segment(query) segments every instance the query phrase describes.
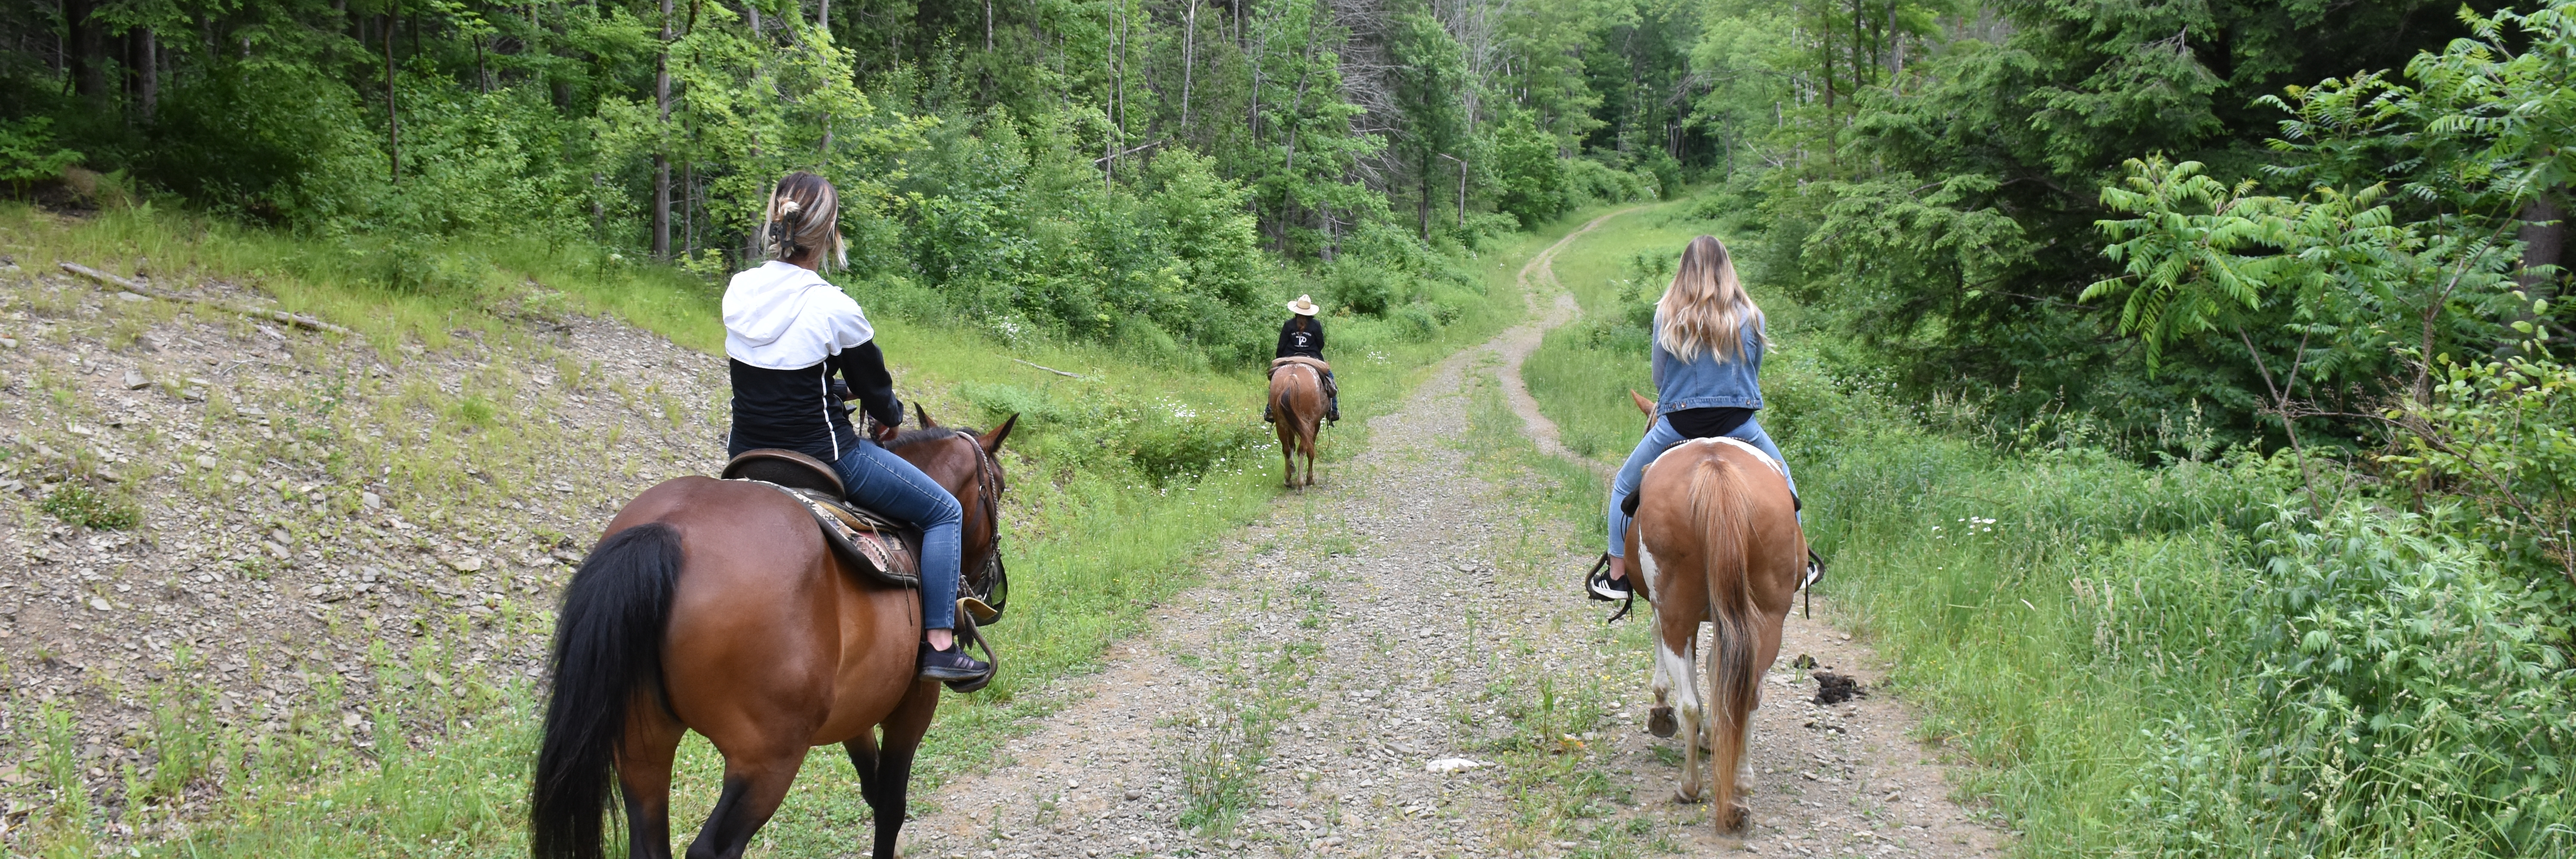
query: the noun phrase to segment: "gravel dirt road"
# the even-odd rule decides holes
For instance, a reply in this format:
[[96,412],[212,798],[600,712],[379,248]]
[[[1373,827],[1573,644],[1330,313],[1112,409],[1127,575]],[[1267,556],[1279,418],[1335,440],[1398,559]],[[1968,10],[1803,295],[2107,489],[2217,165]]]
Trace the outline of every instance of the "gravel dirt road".
[[1395,412],[1370,421],[1368,451],[1324,472],[1317,489],[1282,497],[1271,514],[1209,555],[1209,584],[1159,606],[1156,628],[1120,647],[1071,704],[1019,742],[988,773],[949,782],[905,833],[905,855],[987,859],[1035,857],[1322,856],[1411,857],[1704,855],[1742,851],[1807,856],[1979,856],[1997,853],[2005,839],[1958,805],[1902,702],[1877,694],[1830,706],[1813,704],[1817,682],[1789,662],[1800,653],[1875,690],[1886,666],[1830,624],[1831,603],[1819,599],[1816,621],[1793,618],[1756,719],[1750,781],[1755,828],[1743,839],[1714,836],[1706,806],[1674,803],[1680,747],[1644,732],[1649,666],[1644,617],[1605,627],[1603,609],[1581,598],[1574,579],[1595,551],[1546,502],[1527,444],[1560,456],[1552,426],[1518,385],[1517,367],[1547,329],[1575,317],[1546,265],[1580,230],[1523,269],[1536,320],[1447,359]]

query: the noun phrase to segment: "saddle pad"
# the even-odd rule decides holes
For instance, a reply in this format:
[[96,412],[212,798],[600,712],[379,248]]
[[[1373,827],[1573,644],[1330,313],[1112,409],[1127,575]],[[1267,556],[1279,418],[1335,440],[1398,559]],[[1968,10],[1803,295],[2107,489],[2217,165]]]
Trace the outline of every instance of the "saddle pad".
[[906,539],[904,529],[873,514],[846,505],[824,493],[808,489],[788,487],[757,480],[745,480],[779,490],[806,508],[835,554],[864,580],[885,587],[918,588],[918,554]]
[[1771,467],[1775,472],[1785,476],[1786,470],[1783,464],[1774,459],[1757,447],[1739,439],[1723,436],[1693,440],[1704,443],[1721,443],[1730,444],[1755,456],[1758,460]]
[[1755,458],[1771,468],[1774,472],[1786,476],[1786,470],[1784,465],[1763,452],[1757,447],[1738,439],[1720,436],[1684,440],[1666,449],[1647,464],[1649,470],[1663,458],[1691,444],[1728,444],[1752,454]]

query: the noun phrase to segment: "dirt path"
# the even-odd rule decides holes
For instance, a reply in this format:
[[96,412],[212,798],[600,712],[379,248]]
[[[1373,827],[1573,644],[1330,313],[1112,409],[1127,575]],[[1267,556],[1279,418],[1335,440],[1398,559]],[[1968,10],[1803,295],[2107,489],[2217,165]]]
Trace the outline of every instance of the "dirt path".
[[[1827,708],[1810,703],[1815,683],[1783,663],[1757,716],[1751,798],[1758,829],[1742,841],[1711,836],[1706,806],[1673,803],[1679,748],[1642,730],[1648,675],[1643,623],[1606,627],[1571,582],[1588,554],[1571,548],[1567,526],[1528,500],[1523,474],[1469,449],[1479,403],[1509,402],[1534,438],[1554,438],[1512,371],[1548,329],[1575,316],[1560,292],[1552,313],[1445,361],[1398,411],[1370,422],[1372,447],[1211,554],[1210,584],[1161,605],[1154,630],[1119,648],[1078,700],[1022,741],[994,772],[948,784],[905,832],[905,855],[977,859],[1042,857],[1311,856],[1415,857],[1700,855],[1740,850],[1822,856],[1967,856],[1988,854],[1997,838],[1947,799],[1939,771],[1904,733],[1913,724],[1896,703],[1874,697]],[[1875,684],[1881,666],[1823,622],[1792,622],[1784,648]],[[1553,280],[1546,261],[1575,238],[1569,235],[1523,270]]]

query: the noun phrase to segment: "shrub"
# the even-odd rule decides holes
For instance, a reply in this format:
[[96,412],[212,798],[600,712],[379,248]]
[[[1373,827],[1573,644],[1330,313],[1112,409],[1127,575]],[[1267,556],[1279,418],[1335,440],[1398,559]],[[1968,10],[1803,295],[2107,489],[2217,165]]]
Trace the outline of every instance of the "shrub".
[[129,529],[140,523],[141,510],[130,501],[108,495],[78,484],[70,484],[57,489],[40,502],[39,509],[67,523],[87,528],[106,529]]
[[959,393],[989,422],[1014,414],[1021,416],[1013,446],[1053,470],[1068,470],[1107,459],[1118,461],[1156,487],[1193,483],[1263,442],[1262,425],[1247,422],[1239,415],[1205,415],[1186,405],[1166,400],[1141,400],[1110,392],[1086,390],[1071,400],[1012,385],[972,383],[960,386]]
[[2576,586],[2576,515],[2576,369],[2542,358],[2515,357],[2502,361],[2447,362],[2434,374],[2430,402],[2407,402],[2390,414],[2409,431],[2402,440],[2405,450],[2381,458],[2396,467],[2399,476],[2453,487],[2480,512],[2471,532],[2502,547],[2520,566],[2554,570],[2564,577],[2563,585]]

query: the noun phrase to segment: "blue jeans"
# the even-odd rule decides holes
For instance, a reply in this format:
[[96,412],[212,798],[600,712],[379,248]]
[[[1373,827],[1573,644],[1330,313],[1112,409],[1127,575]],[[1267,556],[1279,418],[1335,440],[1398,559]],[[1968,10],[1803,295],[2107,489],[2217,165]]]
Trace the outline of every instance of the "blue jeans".
[[870,440],[862,440],[834,463],[853,503],[923,530],[923,548],[918,569],[925,630],[953,628],[960,577],[962,509],[952,495],[913,465]]
[[[1614,479],[1607,510],[1609,554],[1614,557],[1624,557],[1624,539],[1631,518],[1621,510],[1621,502],[1639,488],[1645,468],[1669,448],[1686,440],[1666,419],[1659,417],[1625,462]],[[1743,424],[1724,435],[1750,444],[1781,464],[1784,478],[1789,475],[1784,456],[1755,419],[1748,418]],[[1788,482],[1791,493],[1796,494],[1795,485],[1792,477]]]

